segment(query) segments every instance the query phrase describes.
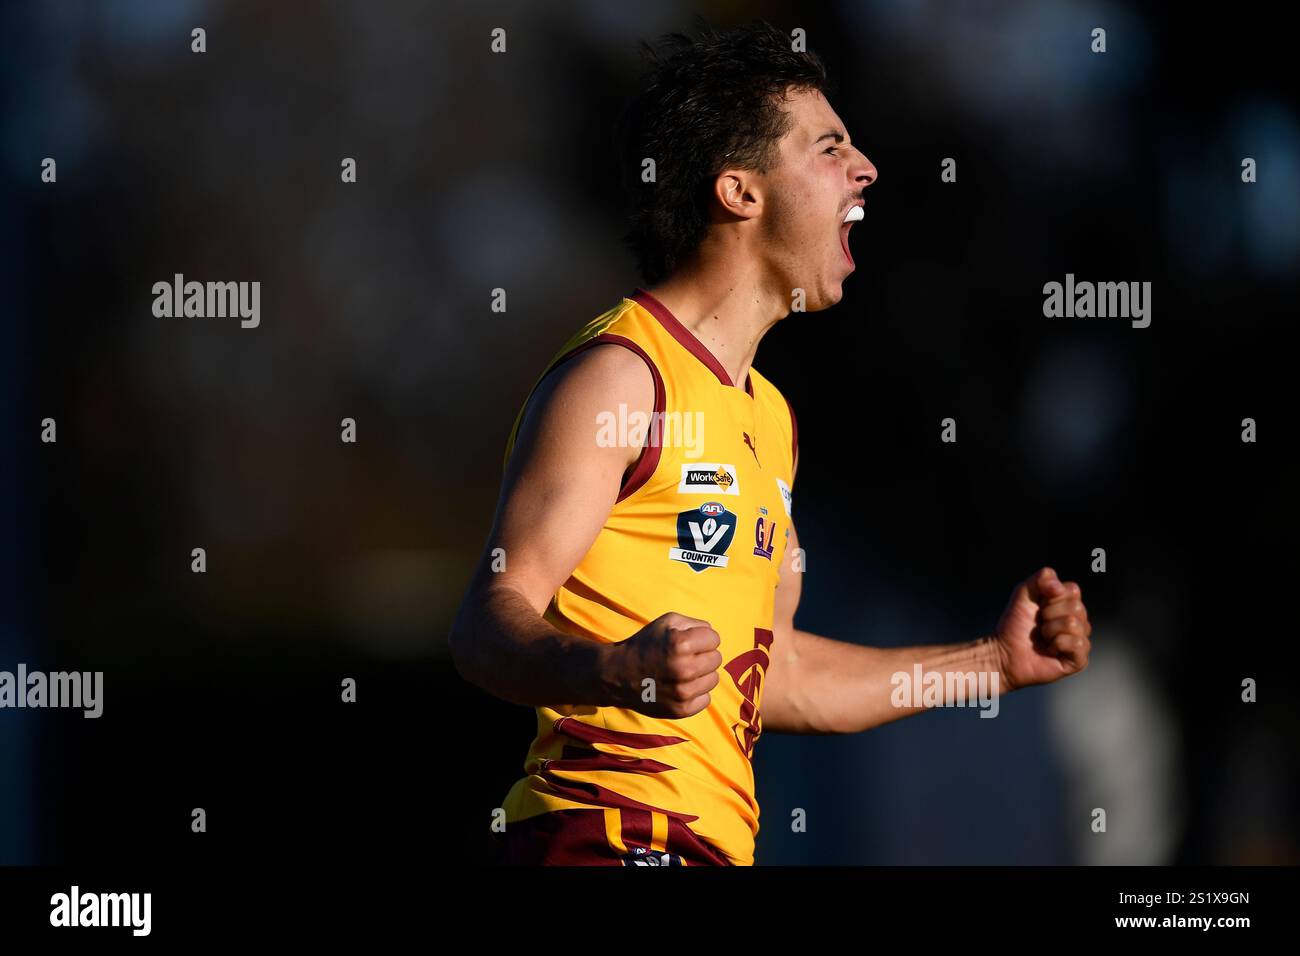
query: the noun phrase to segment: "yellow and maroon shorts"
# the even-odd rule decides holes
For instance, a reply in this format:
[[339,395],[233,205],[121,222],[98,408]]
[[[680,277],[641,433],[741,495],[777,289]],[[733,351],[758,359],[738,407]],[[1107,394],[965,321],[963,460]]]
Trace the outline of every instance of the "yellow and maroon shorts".
[[611,866],[630,865],[727,866],[731,864],[722,853],[695,834],[682,822],[666,814],[634,809],[594,808],[555,810],[508,824],[504,833],[495,834],[500,864],[507,865]]

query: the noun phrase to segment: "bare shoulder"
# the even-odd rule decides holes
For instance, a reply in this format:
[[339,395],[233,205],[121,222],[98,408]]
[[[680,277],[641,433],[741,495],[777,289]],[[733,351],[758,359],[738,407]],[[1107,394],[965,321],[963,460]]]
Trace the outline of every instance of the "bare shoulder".
[[562,423],[586,422],[603,411],[617,412],[621,404],[629,411],[652,412],[655,402],[654,377],[645,359],[625,346],[603,342],[591,345],[563,361],[544,376],[529,398],[523,428],[528,431],[539,427],[545,421],[558,420]]

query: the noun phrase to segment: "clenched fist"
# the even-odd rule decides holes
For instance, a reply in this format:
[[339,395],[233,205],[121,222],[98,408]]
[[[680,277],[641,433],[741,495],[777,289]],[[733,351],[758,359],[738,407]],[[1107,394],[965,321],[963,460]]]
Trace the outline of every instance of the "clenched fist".
[[603,647],[600,674],[610,705],[631,709],[651,716],[677,719],[691,716],[707,708],[710,702],[710,692],[719,682],[718,670],[723,663],[719,635],[704,621],[669,612],[652,621],[625,641]]
[[1016,587],[995,631],[994,644],[1000,658],[1002,690],[1007,691],[1026,686],[1051,682],[1081,671],[1087,667],[1090,650],[1091,623],[1081,597],[1081,588],[1076,582],[1061,582],[1053,568],[1044,567]]

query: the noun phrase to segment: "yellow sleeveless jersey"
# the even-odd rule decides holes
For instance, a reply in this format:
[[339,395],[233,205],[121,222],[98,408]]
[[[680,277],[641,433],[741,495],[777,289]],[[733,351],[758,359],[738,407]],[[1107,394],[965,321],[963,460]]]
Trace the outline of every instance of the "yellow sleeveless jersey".
[[[627,433],[643,450],[594,544],[550,603],[544,618],[560,631],[604,642],[620,642],[669,610],[708,622],[719,635],[724,663],[707,709],[686,719],[657,719],[624,708],[556,705],[537,707],[538,730],[525,761],[525,776],[514,785],[504,802],[507,824],[553,810],[606,807],[607,826],[616,828],[620,809],[650,812],[656,842],[661,842],[669,817],[677,820],[735,864],[752,865],[759,815],[750,758],[762,729],[760,713],[764,680],[773,638],[774,595],[790,529],[792,480],[797,428],[791,408],[776,387],[751,368],[745,388],[734,386],[718,361],[657,299],[640,289],[574,335],[542,374],[588,347],[609,342],[632,350],[646,362],[654,378],[656,415],[647,422],[616,408],[592,427],[608,441]],[[522,409],[507,446],[507,460],[524,413]]]

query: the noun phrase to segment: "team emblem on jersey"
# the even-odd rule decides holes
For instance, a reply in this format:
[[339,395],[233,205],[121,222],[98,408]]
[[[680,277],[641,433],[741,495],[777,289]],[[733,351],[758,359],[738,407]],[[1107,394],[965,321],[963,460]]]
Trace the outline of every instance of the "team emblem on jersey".
[[786,513],[788,517],[792,516],[792,492],[790,486],[780,478],[776,478],[776,483],[778,487]]
[[735,466],[731,464],[711,463],[697,463],[681,465],[681,478],[678,489],[678,493],[698,493],[732,495],[740,495],[739,485]]
[[743,699],[738,715],[739,721],[731,727],[737,743],[747,759],[752,759],[754,744],[762,732],[762,724],[758,704],[766,671],[770,662],[769,650],[773,642],[773,634],[771,630],[755,628],[753,648],[744,652],[725,665],[724,669],[732,678]]
[[669,548],[670,559],[688,564],[697,573],[709,567],[726,567],[729,559],[726,554],[733,538],[736,526],[736,517],[718,502],[709,502],[681,513],[677,517],[677,535],[678,547]]

